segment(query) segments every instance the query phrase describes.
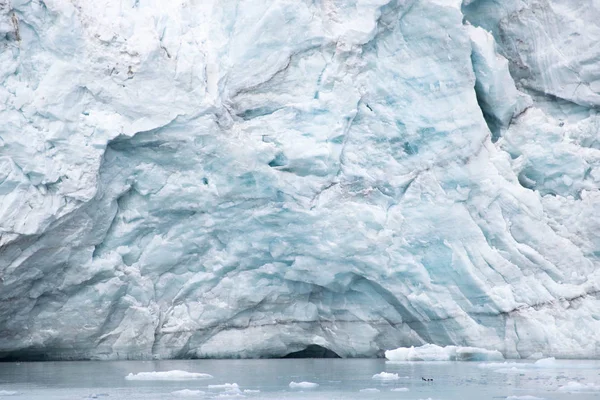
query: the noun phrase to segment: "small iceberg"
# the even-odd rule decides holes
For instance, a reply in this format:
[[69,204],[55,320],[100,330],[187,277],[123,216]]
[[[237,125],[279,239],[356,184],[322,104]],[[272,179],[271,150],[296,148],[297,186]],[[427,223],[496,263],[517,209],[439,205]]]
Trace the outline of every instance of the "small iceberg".
[[428,344],[418,347],[403,347],[386,351],[384,356],[391,361],[500,361],[504,360],[503,354],[496,350],[489,350],[481,348],[472,347],[450,346],[443,347],[432,344]]
[[15,391],[0,390],[0,396],[11,396],[16,395],[19,393]]
[[399,377],[397,373],[393,373],[381,372],[381,373],[373,375],[371,379],[377,380],[390,381],[399,379]]
[[302,382],[296,382],[292,381],[291,383],[290,381],[289,387],[293,389],[308,389],[315,388],[319,386],[317,383],[304,381]]
[[136,374],[130,373],[125,378],[126,380],[143,381],[173,381],[186,380],[209,379],[214,377],[209,374],[201,373],[197,373],[178,370],[172,370],[170,371],[165,371],[141,372]]
[[380,392],[380,390],[376,388],[364,388],[366,389],[361,389],[360,392],[367,393],[376,393]]
[[396,392],[408,392],[409,390],[409,389],[405,387],[400,387],[402,388],[395,388],[391,389],[391,391]]
[[239,390],[239,385],[236,383],[224,383],[226,384],[220,384],[210,385],[206,386],[210,389],[225,390]]
[[207,387],[212,390],[222,390],[223,392],[217,396],[221,398],[226,397],[232,398],[230,397],[245,397],[239,387],[238,383],[227,383],[223,384],[208,385]]

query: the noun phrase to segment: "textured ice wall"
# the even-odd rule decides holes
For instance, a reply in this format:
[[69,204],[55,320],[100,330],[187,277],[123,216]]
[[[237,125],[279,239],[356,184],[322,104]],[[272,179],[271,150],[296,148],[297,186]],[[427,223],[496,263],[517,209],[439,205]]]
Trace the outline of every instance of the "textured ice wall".
[[600,119],[596,110],[600,103],[600,9],[596,1],[536,0],[322,0],[166,1],[158,0],[0,0],[0,357],[35,358],[260,357],[281,356],[315,344],[345,356],[381,356],[384,349],[425,344],[476,346],[500,350],[506,357],[526,357],[536,352],[559,357],[600,357]]

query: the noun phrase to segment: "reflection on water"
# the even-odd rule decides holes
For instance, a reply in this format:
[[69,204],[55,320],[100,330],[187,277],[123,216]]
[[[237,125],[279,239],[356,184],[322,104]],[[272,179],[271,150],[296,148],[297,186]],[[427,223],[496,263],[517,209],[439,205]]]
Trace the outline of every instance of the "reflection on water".
[[[530,361],[504,364],[468,362],[391,363],[378,359],[278,359],[274,360],[187,360],[96,362],[40,362],[0,363],[0,397],[13,399],[81,399],[85,398],[120,399],[160,399],[193,398],[203,399],[222,398],[274,399],[435,399],[461,400],[498,399],[528,399],[528,395],[544,399],[600,399],[600,361],[560,361],[533,366]],[[124,378],[131,373],[175,370],[210,374],[214,378],[186,380],[130,380]],[[186,378],[175,373],[158,375],[171,379]]]

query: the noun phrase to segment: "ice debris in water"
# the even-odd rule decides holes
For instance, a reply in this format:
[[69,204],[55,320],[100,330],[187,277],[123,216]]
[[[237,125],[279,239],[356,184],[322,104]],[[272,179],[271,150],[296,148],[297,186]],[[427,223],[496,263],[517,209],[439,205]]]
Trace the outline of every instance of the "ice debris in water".
[[203,373],[197,373],[178,370],[173,370],[169,371],[164,371],[142,372],[135,374],[131,373],[126,376],[125,379],[130,380],[144,381],[163,380],[185,380],[208,379],[213,378],[213,376],[209,374]]
[[520,373],[528,370],[545,369],[555,369],[568,367],[570,369],[584,369],[593,368],[593,367],[584,363],[580,364],[567,363],[557,360],[553,357],[540,359],[532,363],[530,362],[514,362],[492,363],[483,363],[479,365],[479,368],[486,369],[494,369],[495,372],[504,373]]
[[289,387],[293,389],[304,389],[315,388],[319,386],[317,383],[304,381],[302,382],[296,382],[292,381],[291,383],[290,381]]
[[217,389],[228,390],[239,389],[239,385],[236,383],[227,383],[223,384],[220,384],[208,385],[208,388],[211,389]]
[[366,389],[361,389],[360,392],[369,393],[376,393],[380,392],[380,390],[376,388],[364,388]]
[[205,394],[205,392],[200,390],[196,390],[184,389],[183,390],[179,390],[171,392],[173,395],[181,397],[193,397],[203,395]]
[[393,373],[381,372],[381,373],[373,375],[372,378],[372,379],[379,380],[387,380],[385,381],[394,380],[398,380],[399,378],[398,374],[397,373]]
[[223,392],[218,395],[218,397],[223,398],[223,397],[227,398],[236,397],[245,397],[239,387],[238,383],[223,383],[225,384],[220,384],[208,385],[207,387],[212,390],[220,390]]
[[250,394],[256,393],[260,393],[260,390],[245,389],[244,391],[243,389],[243,393]]
[[443,347],[432,344],[428,344],[418,347],[403,347],[386,351],[384,356],[391,361],[465,361],[504,360],[503,354],[496,350],[490,350],[474,347],[449,346]]
[[558,388],[558,392],[574,393],[581,392],[579,393],[594,392],[600,392],[600,385],[592,383],[582,383],[574,381],[570,381],[565,385]]
[[18,394],[18,392],[14,391],[0,390],[0,396],[10,396]]
[[505,399],[508,400],[546,400],[543,398],[530,395],[524,395],[522,396],[509,396]]
[[409,390],[409,389],[405,387],[400,387],[402,388],[395,388],[391,389],[391,391],[398,392],[408,392]]

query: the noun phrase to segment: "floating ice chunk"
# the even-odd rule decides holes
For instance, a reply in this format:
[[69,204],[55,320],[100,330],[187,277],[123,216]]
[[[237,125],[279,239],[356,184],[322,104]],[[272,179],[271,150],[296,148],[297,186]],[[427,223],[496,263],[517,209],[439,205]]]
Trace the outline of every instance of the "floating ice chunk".
[[213,376],[209,374],[201,373],[197,373],[178,370],[173,370],[169,371],[164,371],[142,372],[135,374],[131,373],[124,378],[130,380],[146,381],[161,380],[185,380],[208,379],[213,378]]
[[385,354],[386,358],[391,361],[465,361],[504,360],[503,354],[496,350],[489,350],[481,348],[471,347],[450,346],[442,347],[431,344],[427,344],[420,347],[412,347],[408,348],[404,347],[386,351]]
[[373,375],[372,378],[372,379],[379,380],[383,380],[387,381],[394,380],[398,380],[399,378],[398,374],[397,373],[393,373],[381,372],[381,373]]
[[256,390],[247,389],[243,390],[243,393],[251,394],[254,393],[260,393],[260,390]]
[[361,389],[360,392],[367,393],[376,393],[380,392],[380,390],[376,388],[364,388],[366,389]]
[[184,389],[183,390],[179,390],[171,392],[173,395],[181,397],[193,397],[203,395],[205,394],[205,392],[200,390],[196,390]]
[[18,392],[14,391],[0,390],[0,396],[10,396],[18,394]]
[[600,392],[600,386],[593,383],[583,383],[571,381],[565,385],[558,388],[558,392],[565,392],[569,393],[580,392]]
[[218,384],[210,385],[206,386],[210,389],[225,390],[239,390],[239,385],[236,383],[226,383],[224,384]]
[[399,388],[395,388],[391,389],[391,391],[398,392],[408,392],[409,390],[409,388],[403,387]]
[[244,397],[237,383],[226,383],[224,384],[208,385],[207,388],[214,390],[223,390],[224,392],[217,397]]
[[593,368],[593,366],[586,364],[577,364],[562,362],[553,357],[540,359],[534,362],[514,362],[492,363],[483,363],[479,365],[480,368],[489,369],[493,369],[497,372],[502,373],[520,373],[528,371],[526,370],[547,369],[556,369],[560,368],[579,369],[584,369]]
[[304,381],[302,382],[296,382],[292,381],[291,383],[290,381],[289,387],[293,389],[306,389],[315,388],[319,386],[317,383]]
[[530,395],[524,395],[522,396],[509,396],[505,399],[510,400],[546,400],[543,398]]
[[544,358],[537,360],[534,364],[535,367],[540,368],[555,368],[559,365],[554,357],[549,357],[551,358]]

